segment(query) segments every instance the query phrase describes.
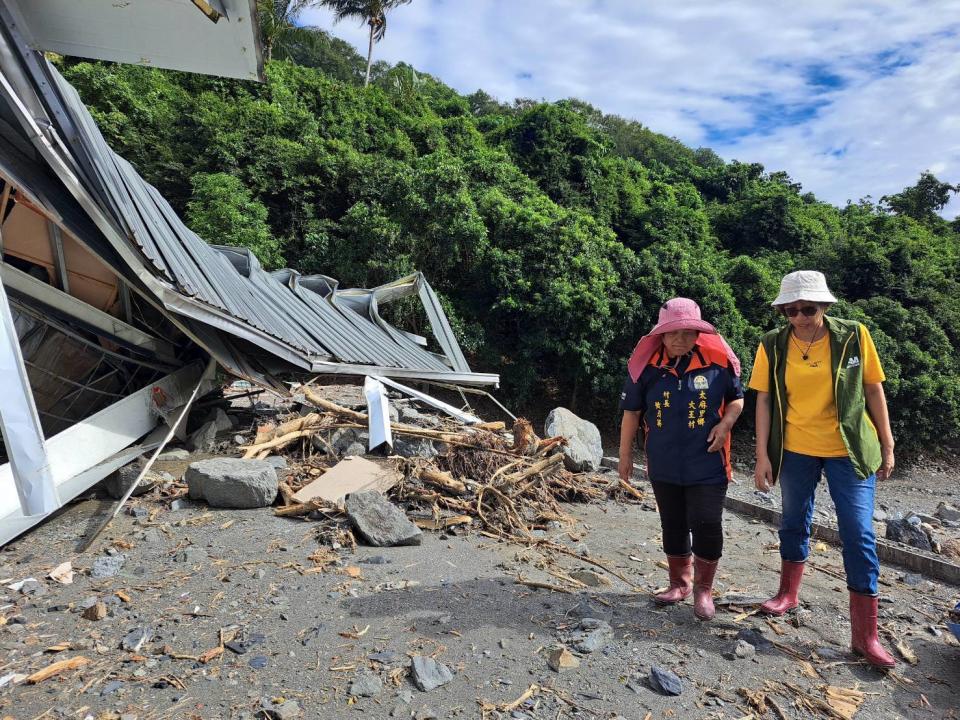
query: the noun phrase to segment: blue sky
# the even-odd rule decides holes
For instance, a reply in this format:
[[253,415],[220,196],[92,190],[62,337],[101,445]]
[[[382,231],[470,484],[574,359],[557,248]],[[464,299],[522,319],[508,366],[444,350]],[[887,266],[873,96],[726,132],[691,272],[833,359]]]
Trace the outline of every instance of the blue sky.
[[[725,158],[762,163],[771,171],[784,170],[824,200],[839,204],[869,195],[876,199],[913,183],[927,168],[946,181],[960,184],[960,0],[806,0],[800,4],[776,0],[415,0],[390,14],[386,38],[375,48],[375,59],[408,62],[466,94],[480,88],[507,102],[519,97],[554,100],[576,96],[607,112],[623,115],[692,146],[709,146]],[[366,30],[351,21],[334,25],[328,11],[311,10],[301,20],[328,29],[366,53]],[[960,201],[955,200],[945,213],[950,218],[960,213]]]

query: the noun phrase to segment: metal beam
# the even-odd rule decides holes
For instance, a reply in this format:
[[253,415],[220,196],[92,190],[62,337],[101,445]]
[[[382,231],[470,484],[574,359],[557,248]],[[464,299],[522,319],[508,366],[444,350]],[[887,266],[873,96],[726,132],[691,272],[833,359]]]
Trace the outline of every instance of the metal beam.
[[69,294],[69,283],[62,239],[60,228],[55,224],[48,221],[47,225],[49,234],[54,267],[56,273],[60,288],[63,292]]
[[40,516],[55,511],[60,505],[47,455],[44,436],[23,359],[16,329],[4,287],[0,281],[0,404],[0,428],[9,462],[11,485],[0,492],[0,501],[15,506],[19,503],[19,510],[23,516]]
[[[47,440],[44,451],[49,459],[48,470],[62,499],[73,498],[104,477],[118,465],[111,463],[103,464],[155,428],[161,419],[160,410],[155,403],[157,398],[164,398],[166,408],[180,407],[186,402],[202,375],[205,381],[200,393],[213,385],[210,375],[205,375],[203,363],[195,362],[137,391]],[[10,463],[0,466],[0,545],[4,544],[44,518],[48,513],[26,517],[18,506],[13,469]],[[5,411],[7,406],[5,401],[0,405]]]
[[140,348],[165,359],[172,359],[175,354],[174,347],[166,341],[148,334],[36,278],[5,263],[0,263],[0,278],[10,291],[16,294],[30,298],[47,307],[77,320],[95,331],[105,335],[125,345]]
[[386,377],[429,380],[434,380],[456,384],[499,387],[499,375],[495,374],[445,372],[445,371],[410,368],[394,368],[390,367],[316,361],[312,363],[311,371],[317,373],[349,375],[370,375]]

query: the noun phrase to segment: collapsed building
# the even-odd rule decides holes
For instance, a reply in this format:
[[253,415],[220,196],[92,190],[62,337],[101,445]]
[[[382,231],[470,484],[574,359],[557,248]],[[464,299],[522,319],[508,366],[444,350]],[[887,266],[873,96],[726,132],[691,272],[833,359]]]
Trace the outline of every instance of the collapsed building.
[[[104,0],[13,0],[0,4],[0,427],[0,544],[6,543],[118,468],[158,446],[181,426],[190,402],[214,386],[216,368],[259,385],[285,391],[284,378],[321,374],[386,377],[476,386],[497,386],[497,375],[472,372],[430,284],[419,272],[375,289],[344,289],[328,276],[304,276],[292,269],[266,272],[248,249],[216,245],[216,238],[201,239],[183,223],[160,193],[109,147],[77,93],[43,54],[48,52],[253,80],[264,78],[254,0],[132,0],[121,4]],[[390,325],[381,315],[383,305],[404,297],[418,297],[434,337],[426,338]]]

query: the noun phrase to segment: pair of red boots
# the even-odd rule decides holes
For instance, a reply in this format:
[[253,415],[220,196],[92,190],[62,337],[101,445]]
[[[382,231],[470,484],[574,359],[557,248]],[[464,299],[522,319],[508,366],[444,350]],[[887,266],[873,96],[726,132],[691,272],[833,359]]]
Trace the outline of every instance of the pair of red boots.
[[718,561],[708,561],[693,555],[677,556],[667,556],[670,585],[666,591],[654,595],[654,600],[660,604],[674,604],[685,600],[692,592],[694,596],[694,615],[701,620],[711,620],[715,614],[712,591]]
[[[670,585],[667,590],[654,596],[655,601],[662,604],[678,603],[694,592],[694,613],[699,619],[710,620],[716,615],[711,592],[718,561],[710,562],[694,556],[667,556],[669,569]],[[894,659],[879,643],[877,624],[878,618],[878,597],[850,591],[851,644],[854,652],[864,657],[869,664],[879,668],[893,668],[896,664]],[[799,606],[799,591],[805,566],[804,562],[794,562],[783,560],[779,590],[775,596],[761,605],[761,611],[770,615],[779,616]]]

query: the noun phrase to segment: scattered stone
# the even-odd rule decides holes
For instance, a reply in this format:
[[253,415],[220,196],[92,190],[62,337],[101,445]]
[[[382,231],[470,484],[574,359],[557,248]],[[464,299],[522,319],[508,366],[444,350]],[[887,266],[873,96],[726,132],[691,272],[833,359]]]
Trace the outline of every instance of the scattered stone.
[[353,680],[349,689],[349,694],[354,696],[365,697],[374,697],[380,694],[383,689],[382,681],[378,675],[370,671],[365,670],[358,673]]
[[571,653],[565,648],[560,648],[550,652],[547,659],[548,666],[554,671],[559,672],[568,669],[573,669],[579,667],[580,663],[579,659]]
[[846,660],[847,658],[844,652],[837,650],[837,649],[824,646],[816,648],[814,652],[819,659],[826,661],[833,661]]
[[270,464],[264,461],[233,458],[213,458],[192,463],[187,469],[185,476],[191,499],[204,499],[211,507],[236,508],[242,509],[266,507],[272,504],[278,492],[278,482],[275,470]]
[[933,514],[942,521],[960,522],[960,509],[948,503],[941,502]]
[[388,665],[392,663],[397,659],[398,655],[397,653],[391,650],[386,650],[368,655],[368,659],[375,662],[385,665]]
[[739,638],[732,653],[732,659],[745,659],[754,657],[756,653],[756,648],[751,644],[745,640]]
[[238,446],[243,446],[249,443],[248,442],[247,438],[242,435],[238,434],[233,436],[233,442]]
[[262,669],[266,667],[268,663],[268,658],[262,655],[258,655],[253,657],[248,663],[249,666],[254,669]]
[[438,455],[438,450],[435,444],[428,439],[405,436],[395,436],[393,450],[395,454],[408,458],[413,457],[432,458]]
[[884,522],[888,519],[888,514],[883,510],[879,508],[875,508],[873,515],[873,520],[876,522]]
[[357,561],[362,564],[381,565],[390,564],[392,561],[384,556],[380,555],[376,555],[368,558]]
[[379,547],[403,545],[419,545],[422,541],[422,532],[403,512],[378,492],[367,491],[348,495],[345,504],[346,513],[350,521],[365,541],[371,545]]
[[367,452],[367,447],[363,444],[357,442],[351,444],[342,452],[342,456],[346,458],[347,457],[363,456]]
[[773,643],[764,636],[761,631],[753,628],[748,628],[739,631],[736,636],[738,640],[744,641],[750,644],[757,652],[762,652],[774,649]]
[[260,708],[264,715],[271,720],[293,720],[302,716],[302,710],[297,701],[293,700],[284,700],[276,704],[272,698],[261,698]]
[[[115,499],[122,499],[143,468],[141,462],[136,462],[127,465],[110,474],[102,483],[109,496]],[[142,495],[154,488],[158,483],[159,478],[155,474],[148,473],[140,482],[132,493],[133,497]]]
[[909,586],[915,587],[919,585],[923,582],[923,578],[922,574],[916,573],[906,573],[903,578],[903,582]]
[[189,438],[187,442],[187,447],[194,452],[210,453],[214,450],[216,443],[217,427],[215,422],[207,422],[194,432]]
[[194,503],[186,499],[180,498],[172,501],[170,507],[172,511],[189,509],[195,507]]
[[670,671],[656,666],[650,668],[649,681],[652,689],[657,692],[665,695],[678,696],[682,693],[682,684],[680,679],[677,675]]
[[123,688],[124,682],[115,680],[107,683],[104,685],[100,693],[101,696],[107,696],[112,694]]
[[19,588],[19,592],[24,595],[37,597],[45,595],[47,592],[46,586],[44,584],[33,578],[29,578],[22,583]]
[[563,436],[568,440],[567,445],[563,447],[565,467],[574,472],[595,471],[599,469],[603,455],[603,450],[600,432],[594,424],[580,418],[566,408],[558,407],[550,412],[545,423],[545,437]]
[[181,462],[190,458],[190,454],[189,450],[177,448],[168,450],[160,454],[157,458],[157,462],[170,462],[174,461]]
[[[932,549],[928,536],[920,526],[919,528],[920,520],[914,516],[912,518],[887,521],[885,535],[886,539],[903,543],[915,548],[928,551]],[[916,520],[916,524],[912,523],[911,520]]]
[[580,652],[589,654],[601,649],[613,638],[613,629],[608,622],[592,618],[586,618],[581,621],[578,631],[573,634],[571,641],[575,649]]
[[412,658],[411,675],[414,685],[423,692],[428,692],[453,680],[453,674],[446,665],[437,662],[431,658],[417,655]]
[[121,643],[121,648],[130,652],[139,652],[143,645],[151,639],[152,635],[152,630],[148,627],[138,627],[130,631],[123,639]]
[[116,576],[121,570],[127,558],[122,554],[118,554],[111,556],[103,556],[94,561],[90,574],[93,578],[100,579]]
[[88,620],[94,621],[98,621],[104,618],[108,613],[107,605],[99,600],[92,605],[86,608],[82,613],[82,617]]

